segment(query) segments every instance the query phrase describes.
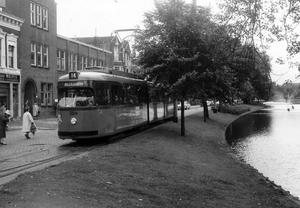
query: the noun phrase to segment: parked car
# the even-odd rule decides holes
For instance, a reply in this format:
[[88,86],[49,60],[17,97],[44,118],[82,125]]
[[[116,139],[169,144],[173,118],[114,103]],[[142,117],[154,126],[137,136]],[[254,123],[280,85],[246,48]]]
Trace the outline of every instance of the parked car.
[[[186,110],[190,109],[191,106],[189,102],[185,101],[184,102],[184,109]],[[181,108],[181,101],[180,103],[179,101],[177,107],[179,111]]]

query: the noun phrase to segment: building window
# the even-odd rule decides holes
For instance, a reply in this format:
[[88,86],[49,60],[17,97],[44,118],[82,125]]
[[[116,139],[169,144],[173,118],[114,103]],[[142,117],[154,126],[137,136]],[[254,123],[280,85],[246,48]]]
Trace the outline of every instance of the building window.
[[36,64],[36,43],[31,43],[31,65],[35,66]]
[[61,70],[61,50],[58,49],[57,52],[57,70]]
[[30,17],[31,25],[36,26],[36,4],[34,2],[30,2],[30,14],[31,16]]
[[73,71],[77,71],[77,66],[78,66],[77,62],[78,56],[77,54],[74,54],[73,65]]
[[43,66],[46,68],[50,67],[49,66],[49,47],[48,46],[44,46],[44,50],[43,53],[44,51],[43,56]]
[[44,30],[48,30],[48,18],[49,20],[48,15],[48,9],[47,8],[43,8],[43,28]]
[[84,70],[84,56],[81,56],[80,63],[80,70]]
[[88,58],[86,57],[84,57],[84,70],[88,65]]
[[14,46],[9,45],[8,48],[8,67],[10,68],[14,68]]
[[74,54],[70,53],[69,56],[69,71],[73,71],[73,64]]
[[42,46],[43,45],[39,44],[37,46],[37,65],[40,67],[42,67]]
[[42,16],[43,18],[42,13],[42,7],[40,5],[36,5],[36,23],[37,27],[42,28]]
[[32,2],[30,2],[30,17],[31,25],[36,26],[45,30],[48,30],[49,24],[49,12],[47,8],[40,6],[42,5],[37,5],[36,3]]
[[118,45],[115,45],[114,48],[114,60],[115,62],[119,61],[118,47]]
[[94,63],[93,59],[94,58],[90,58],[90,66],[93,66],[93,61]]
[[65,51],[62,51],[61,54],[61,70],[64,71],[66,70],[66,62],[65,55]]
[[53,103],[53,84],[51,83],[41,83],[41,105],[52,105]]

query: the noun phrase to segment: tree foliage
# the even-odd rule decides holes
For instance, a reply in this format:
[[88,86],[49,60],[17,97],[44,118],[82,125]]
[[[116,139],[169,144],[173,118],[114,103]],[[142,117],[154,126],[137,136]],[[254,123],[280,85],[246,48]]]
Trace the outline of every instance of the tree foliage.
[[[155,2],[155,10],[145,13],[144,25],[145,29],[140,29],[136,35],[134,48],[140,53],[137,62],[141,68],[140,74],[155,83],[159,83],[159,85],[169,96],[182,102],[190,98],[201,98],[206,104],[206,99],[214,99],[222,101],[231,100],[235,97],[243,95],[248,98],[259,96],[264,97],[266,92],[261,89],[270,84],[270,79],[269,74],[270,70],[269,57],[252,45],[243,43],[239,36],[232,32],[231,25],[222,25],[212,21],[213,18],[210,9],[196,5],[196,0],[189,4],[182,0],[162,0]],[[207,105],[203,105],[206,107],[206,113],[204,118],[208,117]]]
[[246,43],[259,46],[264,49],[268,48],[270,44],[276,41],[285,41],[287,44],[287,50],[291,56],[292,56],[300,52],[300,47],[299,30],[297,31],[300,19],[300,4],[299,0],[251,0],[247,1],[235,0],[218,0],[220,11],[216,17],[216,18],[220,24],[230,26],[230,32],[241,38]]

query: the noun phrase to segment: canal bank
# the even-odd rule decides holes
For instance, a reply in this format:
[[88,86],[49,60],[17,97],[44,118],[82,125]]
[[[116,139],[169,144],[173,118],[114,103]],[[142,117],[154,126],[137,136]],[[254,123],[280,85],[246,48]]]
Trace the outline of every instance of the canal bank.
[[[47,168],[43,170],[24,174],[13,181],[1,187],[0,196],[0,207],[147,207],[268,207],[272,208],[295,207],[300,207],[299,202],[287,193],[264,178],[249,166],[235,159],[225,141],[225,131],[228,124],[235,120],[238,116],[220,113],[214,114],[210,112],[210,118],[207,122],[203,122],[203,113],[201,109],[195,109],[196,113],[186,118],[186,137],[180,136],[180,123],[167,123],[155,128],[110,144],[103,144],[96,148],[88,155],[78,159],[61,163]],[[261,107],[251,106],[253,112]]]

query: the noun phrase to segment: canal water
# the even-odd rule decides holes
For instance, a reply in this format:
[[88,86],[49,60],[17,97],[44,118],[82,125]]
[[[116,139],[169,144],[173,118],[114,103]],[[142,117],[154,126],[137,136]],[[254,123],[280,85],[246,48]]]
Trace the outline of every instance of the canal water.
[[227,142],[232,146],[239,158],[252,166],[265,176],[296,197],[300,198],[300,104],[270,103],[264,103],[268,105],[263,109],[244,116],[235,121],[227,128],[226,135]]

